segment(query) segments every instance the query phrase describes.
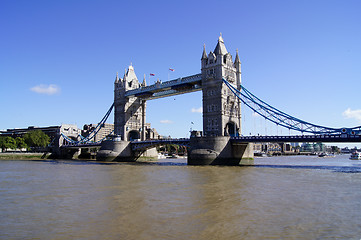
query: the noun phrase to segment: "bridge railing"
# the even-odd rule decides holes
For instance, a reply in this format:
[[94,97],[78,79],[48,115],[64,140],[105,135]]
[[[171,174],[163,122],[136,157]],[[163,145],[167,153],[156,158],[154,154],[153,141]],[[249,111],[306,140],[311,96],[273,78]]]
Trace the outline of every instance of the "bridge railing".
[[301,135],[279,136],[251,136],[231,137],[232,141],[245,142],[361,142],[361,135],[338,134],[320,134],[316,135]]

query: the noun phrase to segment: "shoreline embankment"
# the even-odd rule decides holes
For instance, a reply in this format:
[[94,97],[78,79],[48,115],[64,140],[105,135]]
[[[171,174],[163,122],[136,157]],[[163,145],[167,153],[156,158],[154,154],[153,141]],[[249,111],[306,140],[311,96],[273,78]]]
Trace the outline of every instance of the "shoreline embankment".
[[48,159],[48,158],[50,155],[50,153],[46,153],[28,152],[3,152],[5,153],[0,153],[0,160],[41,160]]

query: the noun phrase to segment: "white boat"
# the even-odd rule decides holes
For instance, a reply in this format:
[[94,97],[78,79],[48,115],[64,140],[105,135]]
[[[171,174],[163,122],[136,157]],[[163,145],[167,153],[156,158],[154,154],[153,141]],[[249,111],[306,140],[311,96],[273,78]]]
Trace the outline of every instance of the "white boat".
[[351,160],[361,160],[361,153],[356,151],[352,153],[350,157]]
[[333,154],[322,152],[323,153],[319,153],[318,156],[319,157],[334,157],[334,154]]

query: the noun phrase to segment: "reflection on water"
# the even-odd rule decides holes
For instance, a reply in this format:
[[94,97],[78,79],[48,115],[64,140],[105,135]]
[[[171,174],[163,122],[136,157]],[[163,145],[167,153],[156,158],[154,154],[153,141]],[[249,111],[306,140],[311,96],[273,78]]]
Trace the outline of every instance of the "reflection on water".
[[254,166],[241,167],[199,166],[186,166],[186,159],[165,159],[159,162],[125,163],[103,163],[80,161],[0,161],[0,239],[270,239],[315,239],[328,238],[361,239],[361,190],[361,161],[352,161],[345,155],[332,158],[302,157],[304,156],[261,158],[256,159]]

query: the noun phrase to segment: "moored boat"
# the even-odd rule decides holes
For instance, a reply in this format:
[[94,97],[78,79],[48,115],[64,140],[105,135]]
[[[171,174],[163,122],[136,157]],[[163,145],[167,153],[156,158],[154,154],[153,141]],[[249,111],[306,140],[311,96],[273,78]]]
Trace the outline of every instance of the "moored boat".
[[356,151],[352,153],[350,157],[351,160],[361,160],[361,153]]

